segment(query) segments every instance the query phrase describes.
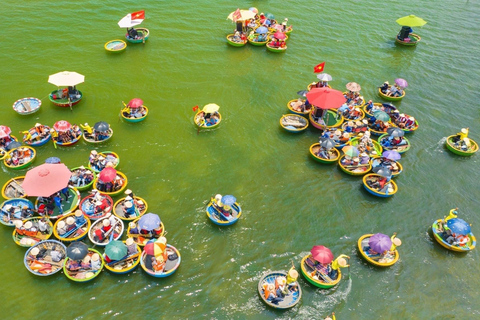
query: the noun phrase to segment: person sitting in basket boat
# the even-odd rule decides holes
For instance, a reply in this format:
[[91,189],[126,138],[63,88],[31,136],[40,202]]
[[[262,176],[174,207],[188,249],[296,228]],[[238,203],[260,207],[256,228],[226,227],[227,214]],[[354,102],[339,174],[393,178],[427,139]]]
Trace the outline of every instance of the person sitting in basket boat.
[[318,157],[325,159],[330,159],[330,154],[329,149],[328,151],[325,147],[321,146],[318,151],[317,154]]
[[349,267],[345,258],[350,259],[350,257],[342,254],[336,258],[330,265],[330,271],[327,275],[331,278],[329,279],[336,280],[338,277],[340,267],[341,268]]
[[372,101],[373,100],[369,100],[365,107],[365,110],[368,112],[372,112],[373,110],[374,105]]
[[402,26],[402,27],[397,36],[398,39],[405,42],[410,42],[411,40],[409,37],[409,36],[413,31],[413,29],[411,27],[407,26]]
[[134,39],[138,39],[140,37],[137,30],[132,27],[131,28],[127,28],[127,33],[129,38]]
[[131,256],[138,253],[138,250],[137,245],[134,241],[133,238],[129,237],[126,241],[127,251],[127,255],[130,256]]
[[91,257],[88,255],[86,255],[80,264],[81,269],[88,270],[91,268]]
[[379,87],[381,91],[383,94],[387,94],[387,91],[390,85],[388,81],[386,81],[382,84],[383,85]]

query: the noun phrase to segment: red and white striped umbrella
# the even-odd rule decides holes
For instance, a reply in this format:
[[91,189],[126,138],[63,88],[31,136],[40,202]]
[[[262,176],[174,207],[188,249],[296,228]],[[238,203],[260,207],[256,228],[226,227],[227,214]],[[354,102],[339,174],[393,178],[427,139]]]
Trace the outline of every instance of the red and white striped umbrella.
[[8,126],[0,125],[0,138],[4,138],[9,136],[11,132],[11,130]]

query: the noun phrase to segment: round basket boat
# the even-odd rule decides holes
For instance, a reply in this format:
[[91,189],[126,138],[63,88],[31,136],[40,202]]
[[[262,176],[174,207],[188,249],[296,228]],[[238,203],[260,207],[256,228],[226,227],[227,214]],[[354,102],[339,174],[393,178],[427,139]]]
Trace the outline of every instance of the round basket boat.
[[470,156],[477,152],[479,148],[478,144],[473,140],[469,138],[469,139],[471,143],[471,148],[468,150],[464,150],[456,146],[457,145],[453,142],[453,138],[457,135],[452,135],[446,138],[446,146],[448,150],[455,154],[462,156]]
[[[375,174],[368,174],[363,177],[363,184],[366,190],[373,195],[384,198],[393,196],[398,190],[398,187],[396,183],[392,180],[387,183],[391,185],[391,186],[393,190],[388,192],[386,191],[391,188],[386,185],[380,190],[370,187],[368,183],[375,179],[376,180],[383,178],[382,176]],[[389,189],[384,189],[387,188]]]
[[98,179],[100,178],[96,177],[94,181],[93,188],[95,190],[97,190],[104,194],[111,196],[111,197],[119,195],[122,193],[123,193],[127,186],[128,182],[126,175],[119,171],[117,171],[117,177],[114,179],[120,178],[123,182],[119,190],[108,192],[100,190],[97,187]]
[[[145,120],[148,114],[148,109],[147,107],[142,105],[141,107],[142,109],[138,115],[141,115],[137,117],[129,117],[123,113],[123,108],[120,113],[123,119],[127,122],[134,123],[139,122]],[[135,114],[136,116],[137,114],[137,113]]]
[[[105,261],[105,264],[105,268],[109,271],[116,274],[125,274],[133,271],[140,263],[142,249],[137,244],[137,253],[127,256],[119,260],[109,262]],[[105,259],[105,253],[103,257]]]
[[302,101],[303,104],[303,106],[306,100],[304,99],[292,99],[294,100],[290,100],[287,104],[288,111],[294,114],[306,117],[308,117],[308,115],[311,111],[312,109],[311,105],[307,110],[305,107],[305,111],[301,112],[302,111],[297,111],[293,109],[292,104],[298,101],[298,100]]
[[103,193],[99,193],[102,198],[101,203],[102,201],[101,207],[104,207],[102,211],[99,212],[95,212],[95,204],[92,202],[96,202],[95,194],[90,195],[82,199],[79,205],[79,207],[83,214],[87,216],[92,220],[96,220],[104,217],[112,211],[113,203],[113,199],[109,196]]
[[283,115],[280,119],[280,126],[284,129],[289,132],[297,133],[305,131],[308,128],[309,122],[307,119],[299,115],[295,114],[286,114],[288,115]]
[[[61,218],[75,211],[80,202],[81,196],[79,191],[75,188],[70,186],[68,189],[69,193],[68,195],[68,199],[62,203],[63,210],[62,214],[57,206],[54,207],[53,211],[49,211],[47,214],[48,218],[53,220]],[[41,197],[37,197],[35,204],[35,209],[40,212],[48,210],[46,208],[48,200]],[[64,199],[64,194],[60,196]]]
[[398,101],[402,100],[405,96],[406,95],[406,91],[404,89],[402,95],[397,97],[388,96],[382,92],[380,88],[378,88],[378,92],[379,96],[388,101]]
[[[372,136],[379,136],[383,135],[387,133],[387,128],[384,129],[384,131],[379,131],[372,128],[370,122],[368,125],[369,131],[370,131]],[[398,127],[390,121],[388,121],[389,125],[390,125],[389,128],[396,127]]]
[[[4,148],[8,146],[8,145],[4,147],[0,147],[0,160],[3,160],[6,154],[7,154],[7,150]],[[11,142],[9,144],[13,142],[19,141],[18,140],[15,136],[11,135],[10,136]]]
[[7,181],[2,188],[2,197],[6,199],[20,198],[24,198],[27,197],[27,196],[22,186],[25,176],[21,176],[13,178],[12,178]]
[[69,265],[69,258],[67,257],[64,262],[63,269],[65,276],[69,279],[76,282],[87,282],[93,279],[99,275],[104,266],[104,261],[102,255],[96,249],[88,248],[88,254],[91,258],[95,253],[100,256],[101,264],[99,269],[95,270],[91,268],[89,269],[81,269],[73,271],[69,270],[67,266]]
[[[62,243],[58,241],[54,240],[44,240],[29,248],[25,254],[24,259],[24,264],[28,271],[35,275],[40,276],[49,276],[54,274],[62,270],[64,261],[66,257],[66,246]],[[44,252],[42,258],[38,258],[38,255],[34,257],[31,253],[33,248],[38,248],[40,252]],[[61,259],[56,262],[52,260],[52,250],[56,256],[57,255],[57,259]],[[56,251],[58,254],[55,254]]]
[[234,34],[230,34],[226,36],[227,42],[230,45],[236,47],[243,47],[248,42],[246,38],[244,41],[240,42],[233,41]]
[[[327,128],[337,128],[341,126],[344,121],[344,117],[340,115],[340,119],[337,119],[337,113],[331,110],[327,110],[328,114],[327,121],[328,119]],[[325,126],[320,124],[314,120],[312,112],[310,112],[309,115],[309,120],[312,125],[316,128],[321,130],[325,130]]]
[[[301,271],[306,280],[313,285],[320,288],[327,289],[332,288],[340,282],[342,278],[341,268],[338,268],[338,275],[335,280],[331,279],[328,275],[321,273],[316,269],[315,264],[316,262],[311,258],[311,254],[309,254],[303,258],[301,262]],[[312,275],[317,274],[317,280]]]
[[259,295],[264,303],[273,308],[278,309],[288,309],[293,307],[299,303],[301,299],[302,295],[302,291],[300,286],[297,282],[296,288],[299,290],[291,290],[291,288],[288,288],[288,292],[279,302],[275,303],[265,297],[266,296],[265,289],[269,288],[267,286],[273,285],[275,287],[277,277],[287,277],[287,273],[283,271],[273,271],[264,274],[260,279],[257,287]]
[[418,42],[422,41],[421,40],[421,38],[419,35],[412,33],[410,33],[409,36],[409,41],[406,41],[398,39],[398,34],[395,38],[395,42],[402,45],[407,46],[416,46]]
[[[376,140],[371,140],[374,147],[369,150],[367,150],[367,154],[372,157],[375,156],[379,156],[382,154],[383,150],[383,149],[379,142],[375,141]],[[360,139],[358,137],[354,137],[356,138],[351,139],[348,144],[352,146],[357,146],[359,143]]]
[[394,265],[399,259],[399,255],[398,250],[395,250],[395,254],[392,260],[384,262],[380,262],[373,257],[368,254],[369,242],[370,237],[374,235],[375,234],[366,234],[362,236],[361,236],[358,241],[358,249],[360,253],[365,260],[373,265],[380,267],[388,267]]
[[470,251],[474,249],[476,245],[476,239],[472,232],[467,235],[468,239],[467,243],[463,246],[450,244],[444,240],[439,229],[439,223],[441,223],[443,219],[437,219],[432,225],[432,230],[433,236],[438,243],[445,248],[452,251],[459,252],[466,252]]
[[[44,126],[44,130],[49,133],[48,134],[42,138],[38,140],[35,138],[39,135],[35,132],[35,135],[32,135],[32,138],[28,140],[26,139],[28,135],[24,135],[22,140],[26,145],[34,147],[45,145],[49,140],[50,142],[51,136],[50,131],[50,127],[46,126]],[[29,132],[35,131],[35,128],[34,126],[33,128],[29,129]]]
[[356,166],[352,165],[345,165],[341,162],[345,157],[345,155],[343,155],[338,159],[338,163],[341,170],[346,173],[353,176],[361,176],[367,174],[372,168],[371,161],[370,161],[366,164],[360,164]]
[[127,217],[124,209],[124,205],[126,198],[126,197],[122,198],[115,202],[114,206],[113,207],[113,214],[122,220],[127,221],[132,221],[140,217],[147,212],[148,206],[147,202],[142,198],[135,196],[134,197],[134,198],[135,216],[131,217]]
[[71,101],[70,101],[66,98],[54,99],[54,95],[56,98],[60,91],[62,90],[53,90],[49,95],[49,100],[55,105],[61,107],[67,108],[77,104],[82,100],[83,96],[82,92],[78,90],[78,95],[81,97],[76,98]]
[[279,53],[285,53],[287,49],[287,45],[285,43],[285,47],[275,47],[271,46],[271,42],[268,42],[266,45],[267,50],[272,52]]
[[40,99],[32,97],[26,97],[28,98],[23,98],[18,100],[14,102],[13,107],[13,108],[18,114],[22,115],[26,115],[31,114],[37,112],[40,108],[42,103]]
[[49,220],[46,221],[47,227],[46,231],[42,232],[37,228],[38,222],[43,218],[39,217],[33,217],[23,220],[23,225],[28,221],[32,222],[33,227],[29,230],[20,230],[15,228],[12,235],[14,242],[18,245],[24,247],[31,247],[37,244],[42,241],[50,238],[53,232],[53,223]]
[[87,183],[82,186],[77,186],[78,185],[80,181],[77,181],[77,185],[75,185],[73,181],[71,180],[76,171],[80,170],[84,170],[80,167],[76,167],[69,170],[72,172],[72,176],[69,181],[69,186],[75,187],[80,192],[88,190],[93,186],[93,183],[96,177],[96,174],[93,170],[89,172],[91,172],[93,177],[91,181]]
[[58,138],[56,137],[52,137],[52,141],[55,143],[53,144],[64,147],[69,147],[75,145],[82,137],[82,132],[79,128],[77,132],[77,137],[71,141],[65,142],[58,141]]
[[[417,130],[419,126],[418,122],[419,121],[415,120],[414,125],[409,127],[400,128],[399,126],[399,128],[405,132],[406,133],[411,133]],[[392,122],[397,126],[398,126],[397,122]],[[407,114],[406,116],[408,116]]]
[[256,46],[264,46],[268,42],[268,38],[264,41],[255,41],[259,34],[252,34],[247,37],[247,40],[251,45]]
[[[75,213],[71,213],[58,219],[55,223],[53,229],[53,233],[55,237],[63,242],[72,242],[81,240],[86,237],[88,233],[91,226],[91,221],[87,216],[83,215],[83,219],[79,222],[75,221],[70,230],[69,231],[66,222],[67,218],[72,217],[75,219]],[[59,234],[58,226],[60,221],[65,222],[65,233]]]
[[406,142],[406,144],[398,146],[395,146],[387,145],[387,140],[389,136],[388,134],[383,134],[378,138],[378,142],[381,144],[383,149],[386,150],[391,150],[396,151],[401,154],[405,153],[406,152],[410,149],[411,145],[408,139],[404,137],[403,138]]
[[236,201],[231,207],[232,211],[231,215],[227,216],[222,213],[218,208],[216,204],[212,201],[206,206],[206,212],[207,216],[214,224],[222,226],[226,226],[231,225],[237,222],[242,214],[242,209]]
[[310,154],[315,161],[326,164],[332,164],[336,162],[339,158],[340,157],[340,153],[338,149],[334,148],[330,149],[329,152],[330,158],[328,159],[318,156],[318,153],[320,149],[320,143],[316,143],[311,145],[309,149],[310,153]]
[[122,52],[126,49],[127,45],[125,41],[116,39],[118,40],[112,40],[107,42],[104,46],[105,50],[109,52],[112,52],[117,53]]
[[160,271],[156,271],[152,268],[148,268],[149,263],[146,262],[148,258],[154,257],[150,255],[147,255],[145,251],[142,252],[141,257],[141,266],[144,271],[148,274],[154,277],[164,278],[172,275],[178,268],[181,262],[181,256],[179,251],[173,246],[167,243],[166,249],[167,257],[166,262],[164,268]]
[[105,142],[110,139],[113,135],[113,129],[111,128],[109,128],[107,136],[105,138],[101,140],[96,140],[93,136],[93,139],[91,135],[88,135],[84,129],[83,135],[82,135],[84,140],[89,143],[96,144],[102,143]]
[[147,41],[149,37],[149,30],[146,28],[136,28],[135,30],[137,31],[139,38],[134,39],[130,37],[129,38],[128,32],[125,36],[126,40],[131,43],[145,43],[146,39]]
[[[31,165],[34,161],[36,157],[36,151],[33,147],[27,146],[21,146],[8,151],[3,160],[6,167],[11,169],[18,170],[23,169]],[[20,159],[19,160],[17,156],[17,163],[12,159],[15,154],[23,153],[27,152],[28,150],[29,155]]]
[[[165,228],[163,222],[164,221],[161,221],[160,226],[161,230],[160,234],[154,236],[152,232],[151,232],[147,234],[131,233],[130,223],[127,229],[127,237],[132,237],[136,244],[137,244],[142,247],[146,245],[148,241],[158,238],[163,236],[165,232]],[[138,226],[139,217],[132,222],[134,223]]]
[[[353,104],[354,107],[358,107],[358,108],[362,109],[364,105],[366,102],[363,96],[359,95],[359,98],[357,103]],[[346,95],[349,93],[346,91],[344,92],[343,93],[344,97],[347,99]]]
[[103,229],[104,225],[103,226],[104,221],[111,221],[109,217],[104,217],[99,219],[92,224],[88,232],[88,236],[90,240],[94,245],[101,246],[106,246],[111,241],[110,238],[112,238],[111,234],[113,231],[113,240],[117,240],[121,238],[124,230],[124,225],[122,221],[118,217],[114,216],[110,216],[115,220],[115,224],[109,226],[111,227],[106,233]]
[[[4,201],[0,206],[0,222],[4,225],[12,227],[14,226],[13,221],[18,220],[22,220],[21,215],[21,209],[25,206],[32,210],[34,209],[33,203],[27,199],[19,198],[14,198]],[[8,214],[13,207],[13,216]]]
[[[105,164],[109,162],[113,163],[113,168],[117,168],[120,162],[120,160],[119,155],[112,151],[104,151],[98,153],[99,156],[103,156],[105,159]],[[102,170],[104,169],[104,167],[100,167],[94,166],[89,162],[88,167],[97,174]]]
[[403,168],[403,166],[399,163],[401,162],[389,160],[390,164],[388,165],[384,165],[383,162],[382,158],[379,156],[374,156],[371,161],[372,165],[372,169],[380,165],[386,167],[391,170],[392,174],[392,178],[399,176],[401,172],[402,174]]
[[204,122],[206,121],[201,121],[201,118],[197,116],[203,111],[200,110],[194,117],[194,122],[196,126],[200,129],[206,130],[210,130],[218,127],[222,120],[222,117],[220,113],[218,111],[217,113],[219,118],[218,119],[217,123],[216,123],[213,125],[208,125]]

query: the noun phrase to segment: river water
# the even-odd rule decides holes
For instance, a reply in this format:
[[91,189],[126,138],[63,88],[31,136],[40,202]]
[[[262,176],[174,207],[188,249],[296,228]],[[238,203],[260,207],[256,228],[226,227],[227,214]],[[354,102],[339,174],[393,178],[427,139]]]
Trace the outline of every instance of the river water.
[[[119,170],[128,176],[130,189],[148,201],[149,211],[159,214],[166,227],[168,241],[180,250],[183,262],[175,274],[163,280],[150,277],[139,268],[128,275],[114,275],[105,270],[92,283],[72,283],[63,274],[42,278],[30,274],[23,265],[24,248],[16,246],[11,239],[12,228],[0,227],[0,298],[4,318],[17,319],[44,317],[55,319],[143,318],[288,319],[317,319],[335,311],[338,319],[474,319],[480,317],[478,250],[459,256],[440,247],[427,232],[433,221],[447,214],[449,209],[459,206],[462,218],[473,224],[473,233],[479,233],[479,155],[469,158],[457,157],[444,149],[445,137],[469,126],[472,138],[480,141],[478,104],[479,64],[479,1],[414,1],[390,2],[341,0],[333,1],[144,1],[139,5],[126,1],[56,1],[28,0],[2,4],[0,67],[0,124],[10,126],[15,135],[39,122],[50,125],[62,119],[75,123],[109,121],[115,133],[111,140],[99,148],[82,142],[72,148],[38,147],[37,166],[50,156],[58,156],[70,167],[86,165],[90,149],[117,151],[121,158]],[[317,140],[320,132],[313,128],[296,136],[281,130],[278,119],[287,112],[286,103],[315,79],[312,67],[325,60],[325,71],[333,76],[332,87],[342,91],[350,80],[360,83],[365,98],[380,102],[375,87],[398,77],[408,80],[407,96],[396,106],[417,118],[421,127],[409,138],[413,146],[401,161],[404,171],[397,180],[399,192],[389,200],[371,196],[363,189],[360,178],[348,176],[335,167],[322,165],[309,158],[308,147]],[[298,269],[301,258],[317,243],[330,247],[335,256],[344,253],[351,257],[349,275],[336,287],[327,291],[312,286],[300,277],[303,294],[302,302],[291,310],[280,312],[266,307],[256,294],[258,278],[267,270],[288,270],[292,260]],[[286,16],[294,27],[285,55],[274,54],[261,47],[232,48],[226,44],[225,35],[234,28],[226,16],[237,8],[254,6],[283,20]],[[404,243],[399,249],[401,260],[389,269],[378,269],[366,263],[356,251],[356,240],[365,233],[397,233]],[[65,70],[84,73],[86,81],[78,86],[85,98],[73,110],[57,108],[46,97],[56,87],[47,83],[48,75]],[[144,44],[129,44],[125,52],[114,56],[103,49],[104,42],[124,36],[116,22],[129,12],[145,9],[147,18],[142,25],[150,30],[150,39]],[[209,222],[203,208],[215,193],[234,194],[244,211],[240,222],[223,229]],[[399,29],[395,19],[412,13],[429,21],[423,28],[414,28],[423,40],[415,49],[395,45],[394,38]],[[217,131],[196,133],[192,107],[214,102],[221,106],[223,121]],[[118,118],[122,102],[139,96],[151,110],[146,121],[136,124],[125,123]],[[18,116],[10,107],[16,99],[29,96],[42,98],[42,110],[30,116]],[[1,183],[26,171],[15,172],[2,166]]]

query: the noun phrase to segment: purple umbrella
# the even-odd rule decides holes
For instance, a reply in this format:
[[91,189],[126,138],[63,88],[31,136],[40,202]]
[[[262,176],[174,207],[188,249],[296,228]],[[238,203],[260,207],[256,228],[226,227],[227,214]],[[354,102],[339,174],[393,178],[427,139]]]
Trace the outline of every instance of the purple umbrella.
[[138,227],[141,229],[148,230],[146,231],[151,231],[158,228],[160,225],[161,221],[158,215],[152,213],[148,213],[144,215],[143,215],[138,222]]
[[382,253],[385,251],[390,249],[392,245],[392,242],[389,236],[388,236],[384,234],[378,233],[370,237],[369,241],[369,245],[372,250],[378,253]]
[[387,150],[389,151],[385,151],[382,153],[382,157],[393,161],[397,161],[401,159],[401,154],[399,152],[392,150]]
[[396,78],[398,79],[395,79],[395,83],[399,86],[403,88],[406,88],[408,86],[408,82],[404,79],[400,78]]
[[61,162],[60,158],[56,157],[50,157],[46,159],[45,162],[45,163],[56,164],[61,163]]

